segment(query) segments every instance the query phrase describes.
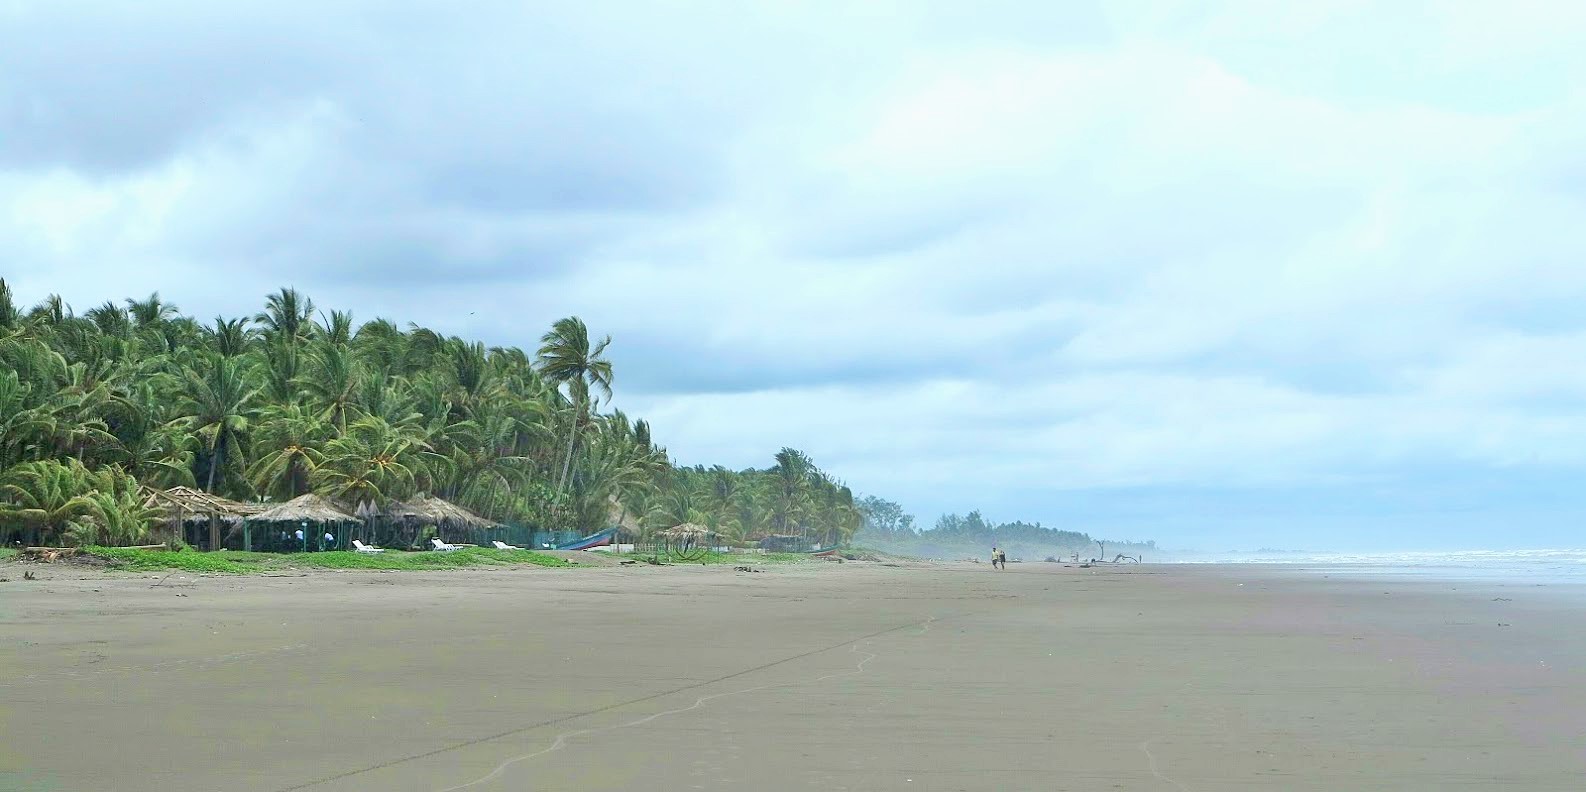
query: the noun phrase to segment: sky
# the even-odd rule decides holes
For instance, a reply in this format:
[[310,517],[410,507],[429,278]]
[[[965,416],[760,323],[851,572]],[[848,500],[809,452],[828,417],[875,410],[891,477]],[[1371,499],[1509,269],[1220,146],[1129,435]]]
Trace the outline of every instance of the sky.
[[927,526],[942,512],[968,512],[1211,551],[1260,546],[1318,550],[1583,546],[1586,488],[1586,48],[1586,5],[1551,2],[1150,2],[495,2],[56,3],[0,0],[0,274],[28,305],[58,292],[78,309],[153,291],[199,318],[253,314],[271,290],[294,285],[325,306],[531,350],[552,320],[573,314],[612,337],[618,408],[649,420],[678,463],[765,466],[779,446],[799,447],[857,491],[897,500]]

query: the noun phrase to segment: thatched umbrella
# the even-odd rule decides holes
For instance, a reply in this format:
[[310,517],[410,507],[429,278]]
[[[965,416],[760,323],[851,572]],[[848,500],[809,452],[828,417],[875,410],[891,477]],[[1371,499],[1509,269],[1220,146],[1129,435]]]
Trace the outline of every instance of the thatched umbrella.
[[701,525],[692,523],[684,523],[658,532],[659,535],[669,539],[700,539],[718,535],[715,531]]
[[310,493],[291,500],[247,518],[250,523],[296,523],[302,526],[312,522],[317,525],[354,523],[359,522],[357,517],[342,510],[329,500],[321,496]]
[[658,531],[656,535],[664,541],[667,555],[689,561],[701,559],[710,550],[712,538],[719,536],[718,533],[704,526],[692,523],[683,523],[662,531]]

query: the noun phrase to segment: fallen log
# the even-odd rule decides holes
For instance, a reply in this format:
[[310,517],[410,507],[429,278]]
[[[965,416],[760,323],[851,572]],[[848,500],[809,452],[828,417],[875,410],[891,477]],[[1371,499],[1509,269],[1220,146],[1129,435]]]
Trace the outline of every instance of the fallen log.
[[21,550],[21,558],[24,560],[48,563],[61,559],[75,556],[81,553],[81,548],[26,547]]

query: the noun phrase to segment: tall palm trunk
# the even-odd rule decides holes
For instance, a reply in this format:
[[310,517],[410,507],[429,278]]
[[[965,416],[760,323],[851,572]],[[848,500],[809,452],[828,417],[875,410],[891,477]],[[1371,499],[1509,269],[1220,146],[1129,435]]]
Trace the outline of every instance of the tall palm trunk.
[[205,491],[213,494],[216,471],[223,462],[224,446],[224,437],[222,431],[217,431],[216,442],[212,450]]
[[570,426],[568,447],[557,488],[558,495],[562,494],[566,485],[574,450],[578,427],[584,409],[581,401],[575,407]]

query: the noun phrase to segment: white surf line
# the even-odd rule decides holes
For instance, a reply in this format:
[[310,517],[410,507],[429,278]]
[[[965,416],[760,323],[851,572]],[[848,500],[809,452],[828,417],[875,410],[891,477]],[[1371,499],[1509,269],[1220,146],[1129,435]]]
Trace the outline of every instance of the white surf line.
[[1172,785],[1182,792],[1193,792],[1188,787],[1176,780],[1163,774],[1159,770],[1154,756],[1149,749],[1149,745],[1157,738],[1152,738],[1146,740],[1140,744],[1140,748],[1145,754],[1148,760],[1148,766],[1152,775],[1156,778]]
[[[661,718],[685,713],[698,709],[713,700],[772,689],[792,687],[809,682],[773,683],[700,697],[689,706],[660,712],[620,724],[565,732],[556,736],[549,746],[538,751],[507,759],[487,774],[466,783],[445,788],[437,792],[455,792],[489,782],[501,777],[512,766],[553,752],[561,749],[573,738],[644,725]],[[850,653],[861,653],[866,655],[853,669],[829,674],[816,678],[811,682],[821,682],[843,676],[851,676],[863,673],[865,665],[878,657],[877,653],[859,650],[861,646],[875,640],[874,636],[854,642],[850,647]],[[922,625],[922,630],[915,636],[924,635],[937,617],[931,616]]]

